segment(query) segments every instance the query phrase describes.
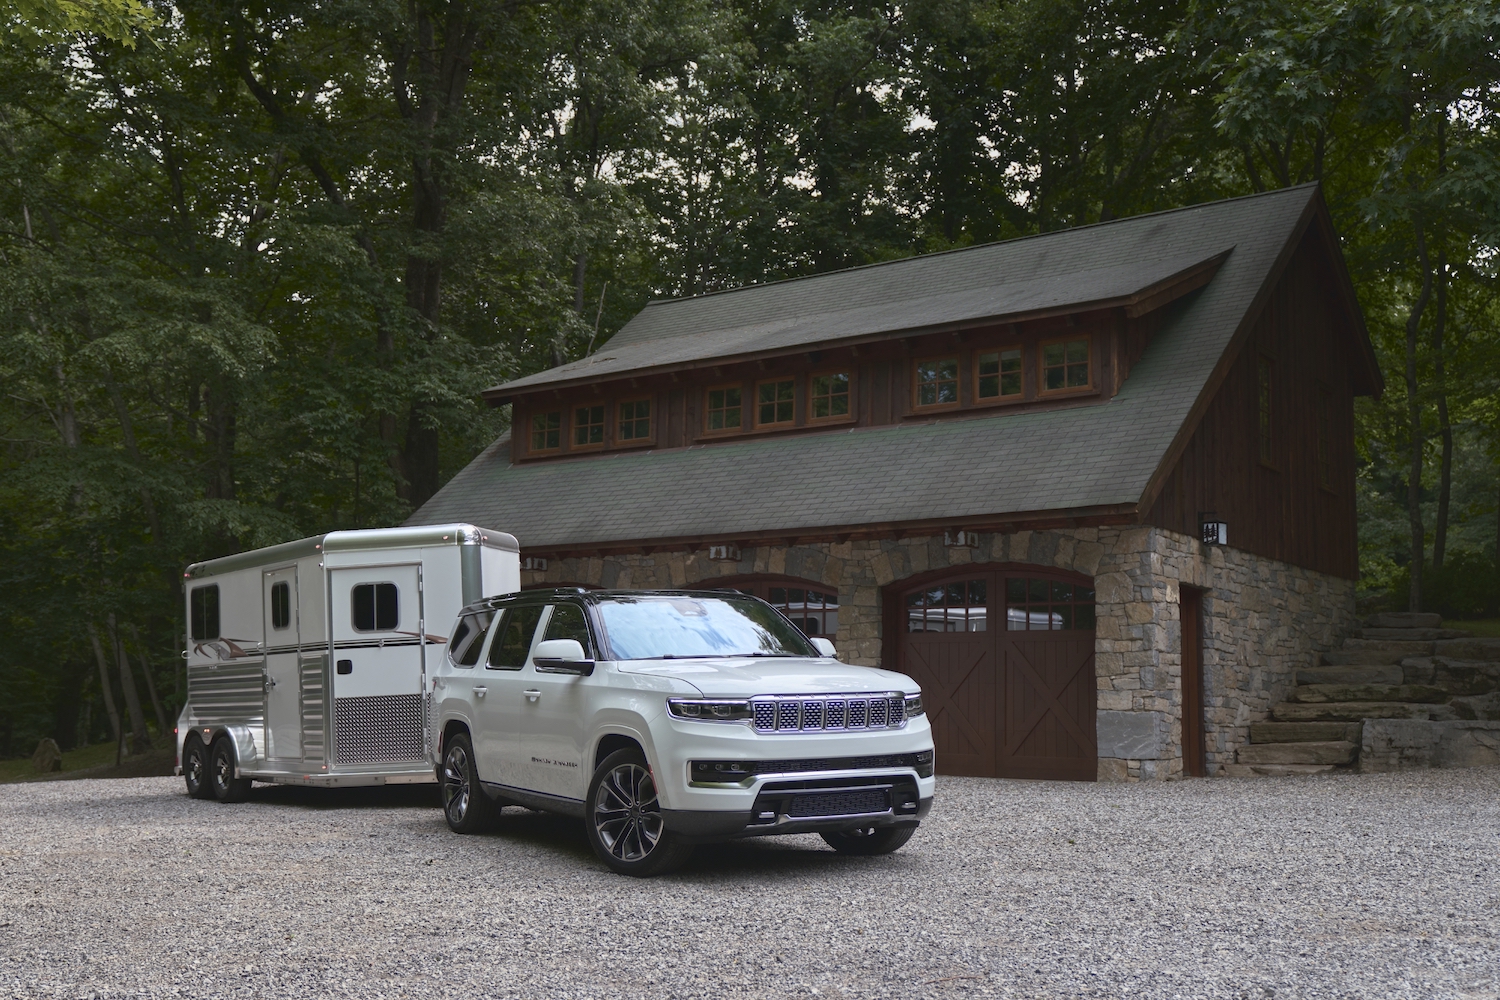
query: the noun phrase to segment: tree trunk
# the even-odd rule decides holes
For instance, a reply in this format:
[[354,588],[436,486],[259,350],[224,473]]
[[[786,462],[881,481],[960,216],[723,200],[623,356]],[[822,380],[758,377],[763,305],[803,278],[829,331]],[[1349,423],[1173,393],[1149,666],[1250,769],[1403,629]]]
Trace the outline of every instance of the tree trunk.
[[108,667],[105,655],[97,634],[97,630],[92,620],[87,626],[98,668],[100,685],[104,703],[110,722],[115,743],[117,748],[123,739],[120,719],[113,696]]
[[111,613],[107,618],[108,633],[115,650],[120,675],[121,685],[131,725],[132,737],[132,753],[141,753],[150,748],[151,743],[138,693],[130,664],[117,630],[115,616]]
[[152,670],[144,652],[145,648],[140,639],[137,628],[133,623],[130,627],[130,633],[138,652],[138,658],[157,720],[159,734],[165,735],[169,730],[167,718],[162,702],[159,697]]
[[1432,563],[1435,572],[1443,569],[1445,555],[1451,496],[1453,446],[1453,433],[1449,415],[1445,378],[1445,331],[1447,295],[1446,253],[1440,252],[1438,258],[1432,343],[1435,387],[1441,448],[1439,493],[1435,524]]
[[1423,567],[1425,558],[1425,536],[1421,508],[1421,497],[1424,441],[1417,369],[1419,336],[1421,319],[1432,291],[1432,278],[1429,265],[1422,219],[1418,216],[1414,221],[1416,248],[1421,274],[1420,292],[1410,311],[1406,325],[1405,379],[1407,398],[1407,420],[1410,448],[1407,491],[1407,508],[1410,536],[1410,581],[1408,599],[1408,611],[1415,612],[1421,611]]

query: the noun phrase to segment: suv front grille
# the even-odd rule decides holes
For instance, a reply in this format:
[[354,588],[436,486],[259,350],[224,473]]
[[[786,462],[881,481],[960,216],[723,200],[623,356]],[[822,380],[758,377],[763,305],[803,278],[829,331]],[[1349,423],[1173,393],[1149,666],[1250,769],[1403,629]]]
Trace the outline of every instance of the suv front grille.
[[766,696],[752,699],[754,727],[759,732],[806,732],[838,730],[898,729],[906,724],[904,695],[896,691],[872,695],[786,696]]

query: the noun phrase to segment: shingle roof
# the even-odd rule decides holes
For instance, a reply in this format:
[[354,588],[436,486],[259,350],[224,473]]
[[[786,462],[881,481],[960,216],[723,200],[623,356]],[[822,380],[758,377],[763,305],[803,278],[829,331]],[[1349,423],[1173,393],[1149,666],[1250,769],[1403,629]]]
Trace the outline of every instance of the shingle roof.
[[[901,287],[913,298],[963,303],[1055,300],[1070,283],[1113,292],[1234,248],[1207,287],[1177,302],[1116,397],[1102,404],[925,423],[915,423],[511,465],[508,436],[489,447],[412,517],[409,524],[465,520],[509,531],[530,549],[781,531],[796,532],[938,518],[971,519],[1017,512],[1105,507],[1137,503],[1314,198],[1317,188],[1306,186],[1009,242],[650,307],[616,336],[630,345],[665,350],[667,345],[710,337],[721,346],[733,339],[727,331],[766,327],[813,314],[803,306],[841,296],[861,301],[869,316],[903,308],[903,298],[885,290]],[[985,270],[998,276],[995,292],[958,285]],[[1014,275],[1028,275],[1036,290],[1021,290]],[[911,309],[936,319],[936,305]]]

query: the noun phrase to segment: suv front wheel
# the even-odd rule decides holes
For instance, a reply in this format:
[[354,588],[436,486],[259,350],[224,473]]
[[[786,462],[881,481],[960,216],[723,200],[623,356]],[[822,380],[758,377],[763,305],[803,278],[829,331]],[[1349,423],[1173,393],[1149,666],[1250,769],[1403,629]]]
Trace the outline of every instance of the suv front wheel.
[[628,748],[611,753],[597,768],[590,783],[587,800],[586,828],[591,845],[600,859],[617,873],[643,877],[662,874],[680,867],[691,855],[693,846],[665,828],[653,776],[644,755],[638,749]]

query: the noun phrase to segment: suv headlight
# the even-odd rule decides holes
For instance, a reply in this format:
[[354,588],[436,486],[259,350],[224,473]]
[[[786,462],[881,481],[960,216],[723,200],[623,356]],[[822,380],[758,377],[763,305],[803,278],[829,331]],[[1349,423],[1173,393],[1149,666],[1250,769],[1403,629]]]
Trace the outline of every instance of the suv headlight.
[[921,693],[916,694],[909,694],[905,696],[905,715],[908,720],[925,714],[925,709],[923,703]]
[[668,713],[675,718],[694,721],[710,721],[743,722],[754,718],[749,700],[699,699],[671,698],[667,700]]

